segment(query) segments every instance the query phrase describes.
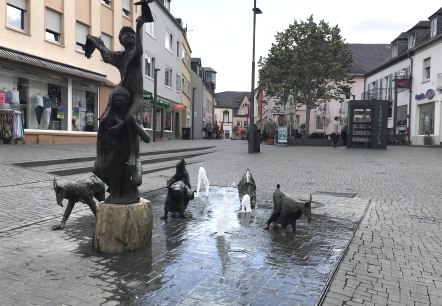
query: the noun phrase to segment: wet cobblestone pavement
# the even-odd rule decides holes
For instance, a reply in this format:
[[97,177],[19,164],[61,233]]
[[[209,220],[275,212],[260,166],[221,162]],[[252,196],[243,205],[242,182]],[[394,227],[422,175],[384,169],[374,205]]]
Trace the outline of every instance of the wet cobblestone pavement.
[[[161,220],[166,190],[162,189],[143,195],[153,203],[154,222],[152,246],[146,250],[117,255],[103,255],[92,252],[93,218],[88,210],[84,210],[78,218],[73,217],[65,231],[57,232],[49,231],[35,235],[41,248],[30,247],[34,254],[27,254],[26,237],[30,230],[1,235],[2,247],[7,249],[2,256],[20,256],[22,265],[26,266],[28,271],[26,277],[30,283],[41,280],[41,288],[28,292],[25,282],[20,282],[22,275],[16,275],[20,267],[11,266],[3,269],[9,281],[8,286],[15,299],[22,294],[24,302],[28,294],[38,294],[37,304],[44,304],[56,298],[61,304],[79,305],[86,301],[90,304],[123,305],[315,305],[354,231],[368,203],[357,199],[313,195],[313,221],[308,225],[304,216],[298,221],[295,235],[290,229],[287,234],[278,226],[268,230],[261,229],[272,212],[271,193],[257,195],[257,209],[250,213],[240,212],[237,189],[211,186],[209,196],[202,195],[189,203],[185,219],[170,217],[166,220]],[[224,191],[230,200],[229,219],[230,229],[222,236],[217,235],[217,220],[221,212]],[[42,272],[41,267],[48,259],[52,266]],[[70,252],[78,255],[64,258]],[[85,281],[84,274],[89,276]],[[10,281],[16,279],[17,283]]]
[[[94,145],[0,146],[0,305],[315,305],[442,305],[441,225],[440,150],[436,148],[394,147],[383,150],[353,150],[326,148],[262,146],[260,154],[248,155],[246,142],[231,141],[209,142],[215,145],[210,154],[201,154],[189,159],[188,170],[194,187],[199,167],[203,166],[212,185],[210,197],[191,201],[187,210],[188,218],[161,220],[165,191],[165,181],[172,175],[175,163],[182,155],[177,148],[207,147],[207,141],[164,141],[144,146],[146,169],[141,190],[145,198],[152,200],[154,211],[153,245],[147,250],[112,256],[96,254],[91,249],[93,215],[86,205],[76,205],[64,231],[51,231],[51,225],[59,223],[64,210],[56,204],[52,188],[53,167],[43,166],[17,167],[18,162],[81,158],[94,155]],[[247,214],[237,212],[239,200],[229,210],[231,228],[222,238],[216,235],[218,218],[222,207],[216,200],[215,186],[226,186],[240,179],[247,167],[251,170],[258,188],[258,209]],[[270,198],[277,182],[291,196],[307,199],[309,192],[313,193],[313,221],[308,225],[304,216],[299,220],[296,234],[283,235],[281,228],[262,229],[272,210]],[[161,159],[165,156],[154,151],[168,152],[177,151],[166,161],[150,163],[155,158]],[[61,183],[78,178],[79,174],[56,177]],[[80,162],[68,165],[71,169],[91,165]]]

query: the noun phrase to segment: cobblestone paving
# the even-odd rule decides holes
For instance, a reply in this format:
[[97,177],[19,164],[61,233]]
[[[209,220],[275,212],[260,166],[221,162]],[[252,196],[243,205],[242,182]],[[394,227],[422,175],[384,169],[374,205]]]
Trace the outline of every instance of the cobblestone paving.
[[[440,178],[442,173],[441,152],[439,148],[409,147],[392,147],[385,150],[349,150],[341,148],[285,147],[261,145],[261,154],[247,154],[247,143],[243,141],[210,141],[211,145],[216,145],[218,152],[200,158],[200,162],[187,166],[190,176],[195,186],[199,167],[203,166],[212,185],[226,186],[239,181],[245,169],[249,168],[261,193],[270,194],[279,182],[291,195],[304,196],[316,191],[355,193],[357,198],[370,204],[324,297],[317,302],[327,305],[442,305],[442,260],[441,197]],[[87,255],[86,250],[90,248],[91,214],[84,206],[76,206],[65,231],[51,232],[50,225],[60,220],[63,210],[56,205],[51,185],[53,177],[41,170],[26,169],[11,165],[16,162],[87,156],[94,155],[95,147],[90,145],[39,146],[25,145],[0,145],[0,275],[0,305],[76,305],[119,304],[114,298],[121,283],[127,283],[127,291],[122,290],[120,296],[131,296],[131,289],[149,280],[144,277],[151,274],[139,260],[140,256],[129,255],[120,264],[128,263],[139,268],[139,273],[122,278],[116,277],[120,272],[108,257]],[[208,141],[164,141],[141,146],[143,151],[207,145]],[[172,175],[171,170],[148,174],[143,177],[142,192],[164,187],[166,179]],[[183,299],[182,304],[195,305],[200,302]],[[160,260],[168,261],[165,252]]]

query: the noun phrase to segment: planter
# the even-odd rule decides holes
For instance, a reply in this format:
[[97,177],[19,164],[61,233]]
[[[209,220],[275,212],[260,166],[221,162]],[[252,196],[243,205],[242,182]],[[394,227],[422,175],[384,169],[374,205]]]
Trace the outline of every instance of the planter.
[[269,145],[273,145],[274,143],[274,139],[272,138],[268,138],[267,141],[268,146]]

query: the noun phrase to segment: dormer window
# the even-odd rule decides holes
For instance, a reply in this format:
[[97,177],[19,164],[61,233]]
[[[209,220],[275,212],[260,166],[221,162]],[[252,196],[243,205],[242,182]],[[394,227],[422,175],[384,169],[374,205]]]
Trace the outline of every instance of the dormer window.
[[410,33],[408,37],[408,48],[410,49],[414,47],[415,46],[415,42],[416,38],[415,32],[411,33]]
[[396,43],[394,44],[392,44],[392,57],[396,57],[398,54],[398,44]]
[[170,0],[164,0],[164,5],[167,10],[170,11]]
[[430,36],[431,37],[435,37],[437,33],[437,18],[433,18],[435,19],[431,20],[430,31],[431,29]]

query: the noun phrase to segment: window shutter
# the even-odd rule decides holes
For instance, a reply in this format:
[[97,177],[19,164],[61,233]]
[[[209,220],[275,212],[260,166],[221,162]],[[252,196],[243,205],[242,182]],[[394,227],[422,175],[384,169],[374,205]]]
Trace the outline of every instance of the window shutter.
[[61,33],[61,18],[60,14],[52,10],[48,9],[46,9],[46,13],[45,24],[46,29],[52,31],[56,33]]
[[131,12],[131,0],[123,0],[123,9],[129,12]]
[[27,5],[26,0],[8,0],[7,3],[13,6],[22,10],[27,10]]
[[76,25],[76,41],[83,44],[85,43],[87,34],[88,34],[88,27],[85,25],[81,23],[77,22]]

